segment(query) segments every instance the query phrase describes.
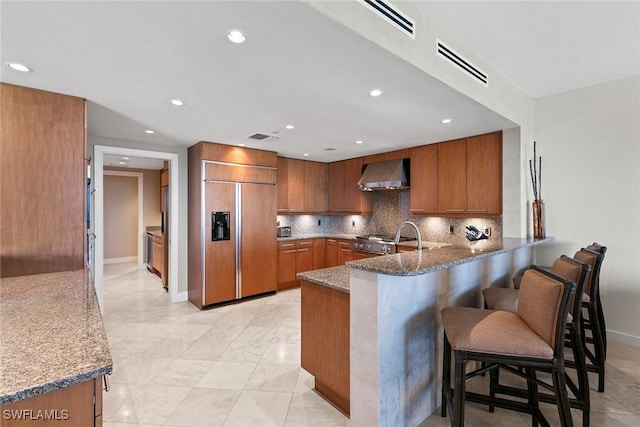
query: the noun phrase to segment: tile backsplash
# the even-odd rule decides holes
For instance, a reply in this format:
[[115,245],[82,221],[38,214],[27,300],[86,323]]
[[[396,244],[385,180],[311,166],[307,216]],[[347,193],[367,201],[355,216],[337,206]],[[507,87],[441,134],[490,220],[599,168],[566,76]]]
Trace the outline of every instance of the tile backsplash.
[[[344,216],[324,215],[278,215],[277,219],[282,226],[291,226],[293,235],[299,234],[320,233],[377,234],[395,235],[398,225],[403,221],[408,220],[413,222],[419,227],[424,241],[444,242],[455,244],[467,243],[465,226],[472,225],[483,231],[488,226],[491,230],[490,239],[502,239],[502,219],[472,218],[447,218],[422,215],[418,216],[410,214],[410,192],[406,191],[380,191],[372,193],[373,201],[373,212],[372,216],[348,215]],[[413,230],[409,227],[405,227],[402,235],[413,236]],[[448,233],[451,225],[454,230],[453,234]]]

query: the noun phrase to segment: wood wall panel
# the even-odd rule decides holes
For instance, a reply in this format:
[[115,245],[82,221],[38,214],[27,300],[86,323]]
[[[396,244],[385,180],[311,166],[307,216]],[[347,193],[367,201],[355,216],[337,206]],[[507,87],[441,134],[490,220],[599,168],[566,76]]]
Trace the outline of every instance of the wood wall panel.
[[80,98],[2,83],[0,87],[0,109],[0,276],[5,277],[80,269],[84,268],[86,229],[85,195],[86,189],[86,166],[85,153],[86,145],[85,114],[86,102]]
[[277,153],[275,152],[236,146],[220,144],[203,141],[198,143],[202,145],[202,159],[207,160],[214,160],[238,164],[277,167]]
[[365,156],[363,158],[363,164],[367,164],[386,161],[391,160],[395,160],[407,158],[410,158],[411,154],[410,153],[410,149],[402,149],[388,152],[371,155]]
[[277,173],[276,168],[258,167],[249,167],[242,165],[236,165],[215,163],[205,162],[205,179],[217,181],[242,182],[255,183],[276,184],[276,179]]
[[197,308],[203,308],[202,270],[203,266],[202,259],[204,255],[202,251],[202,240],[201,217],[202,213],[201,196],[203,187],[202,164],[202,144],[191,146],[188,150],[188,252],[188,298]]

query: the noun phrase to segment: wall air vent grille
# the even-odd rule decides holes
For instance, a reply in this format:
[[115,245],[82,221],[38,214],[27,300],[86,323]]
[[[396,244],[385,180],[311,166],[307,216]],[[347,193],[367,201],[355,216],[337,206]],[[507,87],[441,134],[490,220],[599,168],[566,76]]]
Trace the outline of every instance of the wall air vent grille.
[[365,5],[381,17],[408,36],[413,39],[415,39],[415,21],[402,12],[390,3],[385,1],[377,0],[358,0],[361,4]]
[[461,55],[446,45],[438,39],[437,42],[437,54],[441,57],[461,70],[471,77],[485,86],[488,86],[488,75],[468,61]]
[[278,138],[272,135],[269,135],[261,133],[256,133],[247,137],[250,139],[252,139],[260,141],[264,141],[270,139],[276,139]]

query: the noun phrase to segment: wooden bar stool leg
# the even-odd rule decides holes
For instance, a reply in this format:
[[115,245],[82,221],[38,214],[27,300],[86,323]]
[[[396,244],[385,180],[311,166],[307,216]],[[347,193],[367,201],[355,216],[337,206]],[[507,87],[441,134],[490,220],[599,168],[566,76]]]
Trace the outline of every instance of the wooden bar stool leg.
[[442,392],[441,415],[442,417],[446,417],[447,413],[447,405],[449,404],[450,396],[451,374],[451,346],[449,343],[445,334],[444,338],[443,355],[443,363],[442,386]]
[[556,366],[552,368],[552,374],[554,390],[557,400],[556,402],[559,414],[561,426],[565,427],[573,426],[573,424],[567,392],[565,378],[565,372],[563,364],[562,366]]
[[464,427],[464,422],[466,382],[465,373],[466,375],[466,356],[464,352],[454,351],[455,366],[454,367],[454,401],[453,406],[454,416],[453,427]]

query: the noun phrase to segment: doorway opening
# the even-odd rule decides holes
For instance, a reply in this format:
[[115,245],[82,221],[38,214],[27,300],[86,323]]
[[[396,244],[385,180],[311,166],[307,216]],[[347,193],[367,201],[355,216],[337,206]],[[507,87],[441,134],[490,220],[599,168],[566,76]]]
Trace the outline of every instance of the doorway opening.
[[[179,171],[178,154],[118,147],[94,145],[94,180],[93,205],[95,209],[92,231],[95,235],[94,259],[89,262],[94,273],[96,294],[100,305],[101,311],[104,312],[103,286],[104,282],[105,231],[104,204],[104,177],[105,173],[104,166],[105,155],[111,155],[137,157],[155,159],[167,161],[169,165],[169,215],[171,219],[168,225],[169,237],[167,241],[168,247],[168,292],[172,303],[181,301],[178,290],[178,224],[180,220],[178,212],[179,189],[178,182]],[[138,251],[138,266],[142,265],[144,247],[140,247]]]

